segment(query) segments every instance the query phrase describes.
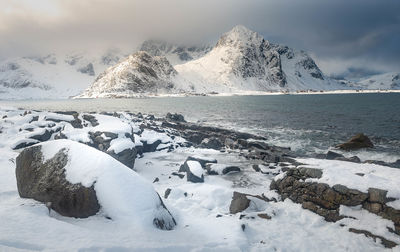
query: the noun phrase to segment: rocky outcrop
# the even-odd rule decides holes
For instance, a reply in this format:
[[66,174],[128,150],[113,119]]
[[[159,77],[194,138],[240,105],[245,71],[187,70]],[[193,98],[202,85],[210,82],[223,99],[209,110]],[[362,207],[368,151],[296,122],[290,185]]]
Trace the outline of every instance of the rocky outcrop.
[[68,156],[64,150],[59,151],[52,159],[45,160],[41,151],[41,146],[34,146],[23,150],[16,160],[16,172],[17,184],[19,195],[23,198],[31,198],[49,205],[55,211],[64,216],[81,218],[85,218],[95,214],[99,211],[100,206],[97,200],[96,193],[93,187],[85,187],[80,184],[73,184],[67,181],[65,177],[65,167],[68,161]]
[[171,114],[172,113],[167,113],[166,117],[166,121],[167,120],[175,122],[186,122],[183,115],[177,113]]
[[287,171],[284,178],[272,181],[270,185],[270,189],[275,190],[281,195],[282,199],[288,198],[297,203],[301,203],[303,208],[308,209],[324,217],[326,221],[336,221],[346,217],[339,214],[339,209],[340,205],[351,206],[361,205],[365,209],[386,219],[393,221],[395,226],[394,232],[400,236],[400,211],[388,206],[386,203],[394,199],[386,198],[387,191],[375,188],[369,188],[368,193],[361,192],[357,190],[349,188],[343,185],[338,184],[331,187],[324,183],[310,182],[304,182],[308,178],[320,178],[322,175],[322,171],[318,169],[302,167],[303,168],[292,168]]
[[370,148],[374,147],[374,146],[370,139],[365,135],[361,133],[354,136],[348,141],[347,142],[336,146],[336,147],[346,151],[357,150],[363,148]]

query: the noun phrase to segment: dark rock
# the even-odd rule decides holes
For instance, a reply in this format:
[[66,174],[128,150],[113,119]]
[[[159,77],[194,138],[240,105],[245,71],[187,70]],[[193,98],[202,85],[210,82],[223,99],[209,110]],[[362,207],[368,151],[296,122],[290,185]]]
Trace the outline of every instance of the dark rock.
[[178,176],[180,179],[184,178],[184,175],[176,172],[174,172],[170,175]]
[[336,160],[349,162],[360,163],[361,161],[357,156],[353,156],[349,158],[343,157],[338,157],[334,159]]
[[357,190],[348,188],[342,185],[335,185],[331,188],[327,184],[311,182],[303,182],[308,178],[316,178],[321,177],[322,173],[320,170],[311,168],[303,168],[297,169],[291,168],[286,173],[285,177],[271,182],[270,187],[271,190],[277,190],[281,195],[283,199],[288,198],[297,203],[301,203],[303,208],[308,209],[324,217],[328,221],[336,221],[342,218],[339,214],[339,209],[340,205],[353,206],[360,205],[366,202],[368,195]]
[[99,124],[96,118],[95,117],[95,116],[87,114],[85,114],[82,116],[84,120],[89,121],[93,127],[95,127],[99,125]]
[[143,144],[143,153],[150,152],[155,152],[157,149],[158,145],[162,144],[161,143],[161,140],[157,140],[150,144],[146,142],[148,141],[141,141]]
[[387,192],[388,191],[375,188],[369,188],[368,191],[368,201],[374,203],[379,203],[384,204],[387,202],[387,198],[386,197]]
[[352,232],[358,234],[363,234],[367,237],[368,237],[372,238],[376,243],[378,238],[383,246],[384,245],[385,248],[392,248],[398,245],[398,244],[392,241],[388,240],[385,238],[381,236],[375,235],[370,232],[365,230],[361,230],[353,228],[349,228],[349,232]]
[[232,139],[227,137],[228,138],[226,138],[224,143],[227,148],[233,149],[237,149],[238,147],[238,143]]
[[252,165],[253,170],[257,172],[261,172],[261,170],[259,166],[260,165],[253,164],[255,165]]
[[265,142],[257,141],[249,141],[248,140],[246,148],[247,147],[248,148],[252,148],[252,147],[264,150],[268,150],[269,148],[269,147]]
[[118,153],[115,153],[114,150],[105,152],[128,167],[132,169],[134,168],[135,161],[136,155],[137,153],[135,148],[130,148],[132,149],[126,149]]
[[157,177],[156,177],[153,182],[154,183],[159,182],[159,178]]
[[167,188],[164,194],[164,198],[167,199],[169,196],[172,190],[173,189]]
[[329,160],[333,160],[337,158],[344,158],[344,156],[343,155],[332,151],[328,151],[325,158]]
[[212,137],[210,138],[206,138],[201,141],[200,146],[204,148],[209,148],[217,150],[219,150],[224,146],[221,141],[217,138],[216,137]]
[[148,120],[154,120],[155,118],[155,116],[153,115],[148,115],[148,117],[147,115],[145,119]]
[[299,169],[300,174],[301,174],[308,178],[321,178],[323,173],[322,174],[322,170],[314,168],[309,168],[303,167]]
[[30,138],[33,139],[37,140],[42,142],[45,141],[49,140],[51,138],[52,132],[50,132],[50,131],[46,129],[42,134],[39,134],[31,136]]
[[17,145],[12,148],[14,150],[25,148],[33,145],[37,143],[37,141],[34,141],[30,140],[29,142],[29,139],[26,139],[22,142],[21,142]]
[[191,160],[186,160],[183,165],[182,164],[178,172],[186,172],[186,177],[188,182],[189,181],[195,183],[203,183],[204,181],[204,177],[202,174],[200,178],[191,172],[188,162],[194,162],[199,164],[200,167],[201,165],[199,162]]
[[33,116],[32,119],[27,123],[31,123],[37,121],[38,121],[39,117],[40,116]]
[[168,113],[167,112],[166,118],[167,120],[177,122],[186,122],[183,115],[175,113],[174,114]]
[[44,203],[51,202],[51,208],[60,214],[65,216],[81,218],[85,218],[95,214],[99,211],[100,206],[97,200],[96,193],[93,187],[85,187],[80,184],[72,184],[65,179],[65,167],[68,161],[68,157],[64,150],[60,150],[54,157],[48,160],[44,161],[40,145],[24,149],[16,159],[16,170],[17,184],[19,195],[23,198],[31,198]]
[[365,135],[361,133],[354,136],[347,142],[339,145],[337,147],[339,148],[347,151],[360,149],[363,148],[370,148],[374,147],[374,146],[370,139]]
[[250,200],[246,197],[246,195],[235,191],[233,194],[232,200],[229,209],[231,214],[235,214],[239,212],[241,212],[248,208],[250,204]]
[[269,220],[271,219],[271,215],[270,217],[269,215],[265,213],[262,213],[257,215],[260,216],[258,217]]

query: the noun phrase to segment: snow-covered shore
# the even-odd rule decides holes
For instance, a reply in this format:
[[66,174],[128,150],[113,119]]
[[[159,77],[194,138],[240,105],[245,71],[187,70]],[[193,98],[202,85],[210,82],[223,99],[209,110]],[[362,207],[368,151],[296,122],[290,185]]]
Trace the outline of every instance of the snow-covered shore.
[[[397,224],[393,221],[368,211],[360,205],[352,206],[340,205],[339,211],[343,218],[335,222],[328,222],[321,216],[284,197],[270,187],[271,182],[288,176],[288,169],[314,168],[322,171],[321,178],[308,178],[303,182],[324,183],[332,187],[339,184],[366,194],[371,187],[387,191],[389,202],[383,203],[399,212],[400,193],[397,185],[400,177],[400,169],[371,164],[357,164],[344,161],[317,159],[293,159],[293,163],[284,161],[272,162],[265,160],[245,158],[252,155],[258,157],[254,152],[257,148],[240,150],[233,147],[235,143],[230,144],[226,141],[224,146],[217,150],[191,144],[189,140],[179,136],[163,121],[148,115],[124,113],[105,114],[71,113],[65,114],[20,110],[13,108],[0,108],[0,251],[217,251],[378,251],[384,249],[380,237],[400,245],[400,236],[394,232]],[[164,231],[150,227],[141,229],[117,218],[107,219],[102,213],[83,219],[64,217],[53,211],[49,214],[45,204],[32,200],[19,197],[15,172],[15,160],[25,145],[43,142],[50,146],[52,140],[60,137],[85,143],[112,156],[133,147],[140,153],[135,160],[133,171],[153,185],[178,224],[172,231]],[[189,156],[196,156],[207,160],[216,159],[219,165],[240,167],[240,172],[223,175],[210,175],[204,170],[204,183],[194,183],[187,181],[185,173],[179,172],[179,168]],[[249,195],[249,206],[240,213],[232,214],[230,208],[234,191]],[[351,232],[350,229],[371,232],[375,238]],[[259,142],[253,142],[260,148],[268,148]],[[122,155],[113,157],[125,161]],[[400,251],[399,245],[392,250]],[[118,204],[118,196],[113,203]],[[203,142],[211,145],[210,141]]]

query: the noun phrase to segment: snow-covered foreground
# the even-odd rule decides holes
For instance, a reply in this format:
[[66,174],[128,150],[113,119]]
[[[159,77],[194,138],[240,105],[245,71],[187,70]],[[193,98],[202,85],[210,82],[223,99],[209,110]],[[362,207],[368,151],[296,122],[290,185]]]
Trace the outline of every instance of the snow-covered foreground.
[[[45,112],[34,112],[24,115],[24,111],[4,107],[0,111],[0,189],[0,251],[322,251],[374,251],[385,250],[379,240],[374,240],[363,235],[347,232],[350,227],[367,230],[399,244],[400,237],[388,231],[387,227],[393,228],[393,223],[356,206],[352,207],[341,206],[340,212],[349,217],[335,223],[327,222],[320,216],[294,203],[290,200],[280,201],[280,196],[268,187],[275,176],[283,177],[282,166],[261,166],[264,171],[273,171],[268,174],[257,172],[252,168],[252,163],[234,151],[222,152],[214,150],[189,147],[180,147],[145,153],[135,161],[134,170],[148,182],[158,181],[152,184],[177,222],[177,226],[171,231],[164,231],[152,227],[140,228],[123,219],[114,218],[108,219],[101,213],[85,219],[63,217],[53,211],[49,212],[44,204],[30,199],[21,199],[18,194],[15,175],[15,159],[20,151],[11,149],[40,129],[51,127],[64,127],[70,138],[83,141],[92,130],[111,130],[118,131],[122,140],[127,125],[138,130],[140,122],[135,122],[128,115],[117,117],[94,114],[100,125],[85,127],[81,129],[71,128],[69,123],[70,117],[62,115],[56,119],[64,120],[52,126],[44,118],[49,115],[53,120],[56,115]],[[388,190],[388,196],[398,198],[391,203],[393,208],[400,209],[398,204],[399,190],[396,185],[400,175],[400,170],[376,165],[309,159],[298,160],[310,167],[322,169],[324,175],[318,180],[333,185],[339,183],[365,192],[370,186]],[[171,174],[177,172],[188,156],[194,155],[217,159],[219,164],[235,165],[241,168],[241,172],[224,175],[205,175],[204,183],[192,183]],[[267,198],[277,198],[277,202],[267,202],[254,198],[243,213],[229,214],[229,208],[234,191],[256,195],[264,194]],[[182,141],[182,139],[172,139],[165,133],[157,133],[148,129],[135,135],[135,147],[140,145],[139,139],[150,143],[161,140],[161,147]],[[116,144],[109,146],[115,149],[127,147]],[[271,219],[260,218],[259,214],[267,214]],[[171,188],[169,196],[165,199],[164,192]],[[114,197],[114,204],[119,204],[120,197]],[[29,123],[34,116],[40,116],[37,121]],[[354,175],[359,172],[364,172],[365,176]],[[399,245],[392,250],[400,251]],[[34,130],[28,131],[30,124]],[[82,153],[83,158],[88,153]]]

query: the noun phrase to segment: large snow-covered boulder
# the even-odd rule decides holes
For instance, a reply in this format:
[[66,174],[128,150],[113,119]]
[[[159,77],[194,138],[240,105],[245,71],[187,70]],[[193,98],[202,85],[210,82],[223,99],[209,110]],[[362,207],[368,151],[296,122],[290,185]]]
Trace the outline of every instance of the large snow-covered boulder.
[[18,190],[21,197],[34,199],[45,203],[61,215],[75,217],[86,217],[96,214],[100,209],[113,220],[127,222],[141,226],[147,226],[154,225],[161,229],[171,230],[176,224],[174,219],[151,184],[136,173],[110,156],[89,146],[69,140],[56,140],[43,143],[27,148],[16,159],[16,173]]

